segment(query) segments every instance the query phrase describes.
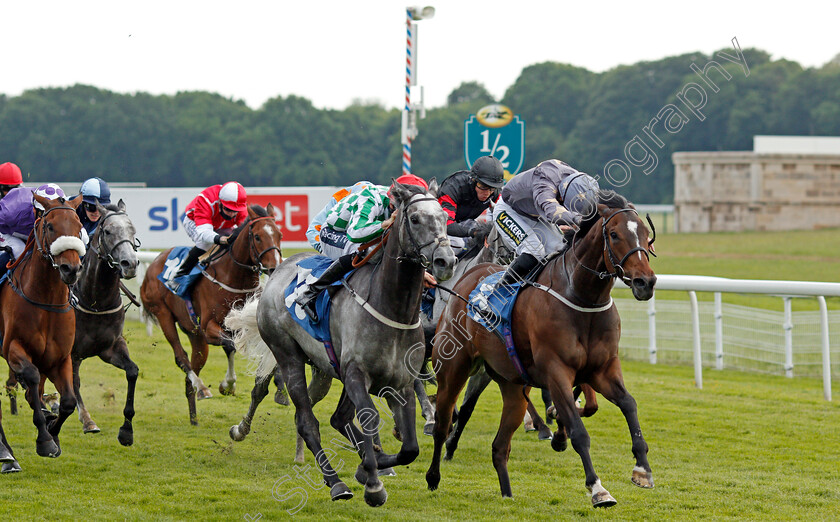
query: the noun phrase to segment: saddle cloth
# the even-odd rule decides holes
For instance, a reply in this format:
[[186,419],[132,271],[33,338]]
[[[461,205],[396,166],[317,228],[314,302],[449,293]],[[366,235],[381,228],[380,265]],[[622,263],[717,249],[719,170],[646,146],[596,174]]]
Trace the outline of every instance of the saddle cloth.
[[176,247],[172,249],[165,262],[164,269],[157,277],[168,289],[183,299],[190,300],[190,289],[201,275],[202,266],[200,264],[195,266],[189,274],[176,278],[175,281],[178,284],[177,291],[170,288],[167,284],[176,274],[187,255],[191,247]]
[[[331,287],[317,296],[316,311],[319,319],[318,323],[312,323],[294,300],[307,289],[310,283],[314,283],[333,262],[330,257],[316,255],[302,260],[296,264],[298,272],[296,276],[284,291],[285,304],[292,318],[310,335],[317,340],[323,342],[331,342],[329,323],[332,287],[341,285],[341,280],[332,283]],[[348,278],[352,271],[344,276]]]

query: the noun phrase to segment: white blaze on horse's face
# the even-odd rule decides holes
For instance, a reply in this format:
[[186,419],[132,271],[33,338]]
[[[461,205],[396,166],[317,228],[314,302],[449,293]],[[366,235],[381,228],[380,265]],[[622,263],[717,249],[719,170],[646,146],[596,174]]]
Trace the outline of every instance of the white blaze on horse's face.
[[[638,222],[629,220],[627,222],[627,227],[631,234],[635,239],[635,247],[640,247],[640,241],[638,235]],[[641,250],[635,254],[642,260],[642,255]]]
[[[271,226],[271,224],[266,223],[263,228],[266,235],[272,240],[274,244],[280,244],[280,238],[276,236],[276,229]],[[271,250],[275,260],[275,266],[279,266],[282,261],[280,254],[280,252],[276,250]]]

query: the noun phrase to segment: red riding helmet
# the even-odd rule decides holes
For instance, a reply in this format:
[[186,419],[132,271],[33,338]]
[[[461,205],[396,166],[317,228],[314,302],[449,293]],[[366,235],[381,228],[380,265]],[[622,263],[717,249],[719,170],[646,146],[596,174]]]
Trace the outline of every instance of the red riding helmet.
[[[405,174],[395,179],[397,180],[394,180],[402,185],[416,185],[428,190],[428,184],[421,178],[415,175],[411,174]],[[391,189],[393,189],[393,184],[388,190],[388,194],[390,197]]]
[[245,210],[247,205],[247,195],[243,186],[237,182],[231,181],[223,185],[219,194],[221,204],[228,209],[238,212]]
[[20,185],[23,183],[21,170],[16,164],[9,162],[0,165],[0,185]]

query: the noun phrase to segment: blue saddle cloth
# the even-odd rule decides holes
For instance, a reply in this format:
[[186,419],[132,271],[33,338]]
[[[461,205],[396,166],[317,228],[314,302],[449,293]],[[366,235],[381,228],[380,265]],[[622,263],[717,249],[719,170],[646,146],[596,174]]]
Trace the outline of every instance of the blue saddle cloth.
[[480,324],[489,331],[494,332],[504,342],[508,355],[517,371],[526,384],[532,385],[533,383],[519,357],[513,341],[511,323],[512,311],[522,285],[521,281],[508,285],[504,285],[497,289],[493,288],[497,281],[505,274],[504,270],[485,277],[469,295],[468,317]]
[[165,284],[176,274],[187,255],[191,249],[190,247],[176,247],[172,249],[165,262],[164,269],[157,277],[168,289],[183,299],[190,300],[190,290],[201,275],[201,265],[196,265],[188,275],[175,278],[178,287],[177,291],[171,289]]
[[[331,296],[329,291],[322,292],[316,299],[316,311],[319,319],[318,323],[312,323],[295,301],[298,296],[305,291],[309,283],[315,282],[334,261],[328,257],[316,255],[297,262],[298,274],[284,291],[285,304],[292,318],[310,335],[317,340],[323,342],[331,342],[329,327]],[[341,279],[331,285],[331,286],[341,285]],[[349,272],[345,277],[349,276]]]
[[495,283],[504,275],[504,270],[485,277],[469,295],[468,317],[485,327],[488,331],[492,331],[502,338],[504,334],[503,329],[506,325],[509,332],[513,307],[517,298],[522,285],[520,281],[509,285],[504,285],[494,290]]

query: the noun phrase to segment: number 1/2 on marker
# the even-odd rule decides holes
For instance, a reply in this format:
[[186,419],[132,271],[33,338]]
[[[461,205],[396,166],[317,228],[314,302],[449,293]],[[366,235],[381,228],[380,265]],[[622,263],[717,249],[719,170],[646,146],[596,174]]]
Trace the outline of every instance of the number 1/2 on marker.
[[499,141],[501,134],[497,134],[491,151],[489,147],[489,129],[481,132],[483,139],[483,145],[480,152],[488,152],[491,157],[495,154]]

